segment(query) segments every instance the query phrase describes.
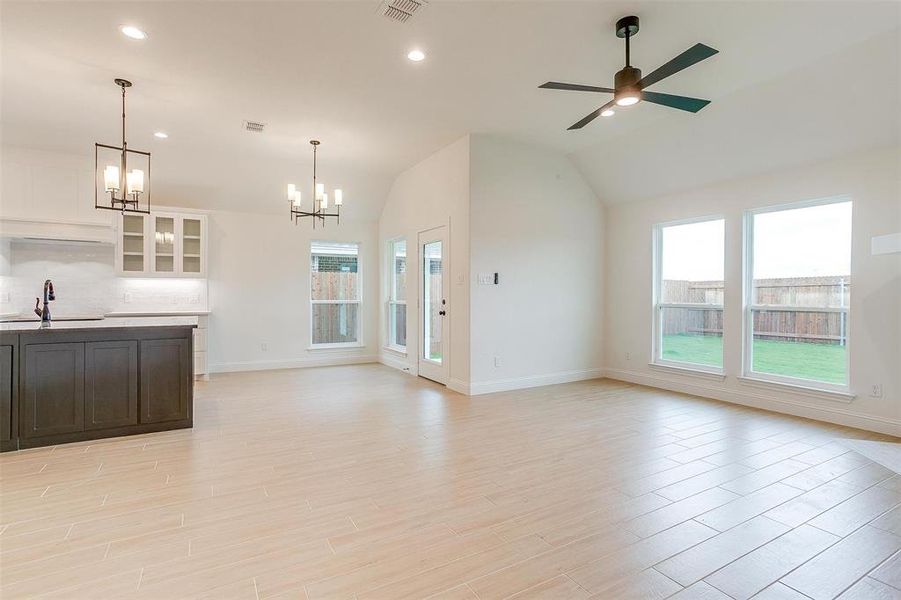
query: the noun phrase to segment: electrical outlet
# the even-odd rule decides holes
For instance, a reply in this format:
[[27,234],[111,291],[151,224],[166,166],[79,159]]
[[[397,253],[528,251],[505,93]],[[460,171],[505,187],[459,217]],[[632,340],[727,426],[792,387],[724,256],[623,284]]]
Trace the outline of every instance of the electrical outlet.
[[495,356],[494,359],[494,367],[497,368],[501,367],[501,359],[499,356]]
[[882,384],[873,384],[871,387],[870,396],[876,398],[881,398],[883,395],[883,388]]
[[625,360],[627,361],[631,361],[632,356],[631,353],[632,352],[625,352]]
[[265,352],[268,351],[268,344],[266,343],[261,343],[261,346],[260,344],[261,351]]

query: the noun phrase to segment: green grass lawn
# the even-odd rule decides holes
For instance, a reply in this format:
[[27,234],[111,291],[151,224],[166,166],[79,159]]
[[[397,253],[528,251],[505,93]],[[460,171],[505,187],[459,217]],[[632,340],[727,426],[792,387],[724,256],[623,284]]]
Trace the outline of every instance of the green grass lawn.
[[[846,383],[845,375],[846,347],[830,344],[819,344],[765,340],[755,340],[753,347],[753,371],[840,384]],[[722,367],[722,337],[683,334],[663,336],[663,359],[719,367]]]

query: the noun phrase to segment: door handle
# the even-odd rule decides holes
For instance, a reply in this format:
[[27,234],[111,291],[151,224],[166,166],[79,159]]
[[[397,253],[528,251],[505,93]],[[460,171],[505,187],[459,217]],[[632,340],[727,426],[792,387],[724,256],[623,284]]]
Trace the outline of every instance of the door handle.
[[444,316],[446,315],[446,311],[444,310],[440,310],[439,313],[439,315]]

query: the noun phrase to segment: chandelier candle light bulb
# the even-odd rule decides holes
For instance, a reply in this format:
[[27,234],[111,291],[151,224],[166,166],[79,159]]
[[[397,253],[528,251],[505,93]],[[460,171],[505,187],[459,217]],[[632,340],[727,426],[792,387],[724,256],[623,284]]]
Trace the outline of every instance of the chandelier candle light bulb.
[[129,194],[134,194],[143,193],[144,189],[144,174],[142,170],[135,169],[127,174],[127,190]]
[[104,170],[104,179],[105,191],[109,192],[118,191],[120,187],[119,168],[113,165],[107,165]]
[[334,191],[334,206],[341,206],[343,203],[343,194],[342,189],[336,188]]
[[300,207],[302,199],[301,193],[300,190],[295,190],[293,197],[293,205],[296,207]]
[[291,183],[290,182],[287,186],[287,196],[289,200],[293,200],[295,197],[296,188],[295,184]]

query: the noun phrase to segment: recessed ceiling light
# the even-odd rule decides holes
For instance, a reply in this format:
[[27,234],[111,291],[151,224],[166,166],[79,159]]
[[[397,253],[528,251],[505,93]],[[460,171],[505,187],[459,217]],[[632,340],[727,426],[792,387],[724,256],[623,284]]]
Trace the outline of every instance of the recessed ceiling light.
[[169,137],[167,133],[160,131],[154,133],[154,136],[161,139],[165,139]]
[[425,53],[419,49],[415,49],[410,51],[407,55],[408,59],[415,62],[419,62],[425,59]]
[[601,115],[603,117],[609,117],[614,115],[615,111],[611,109],[607,109],[603,111],[602,110]]
[[120,27],[120,31],[126,36],[133,39],[139,40],[143,40],[147,38],[146,32],[142,30],[137,27],[130,25],[124,25]]

